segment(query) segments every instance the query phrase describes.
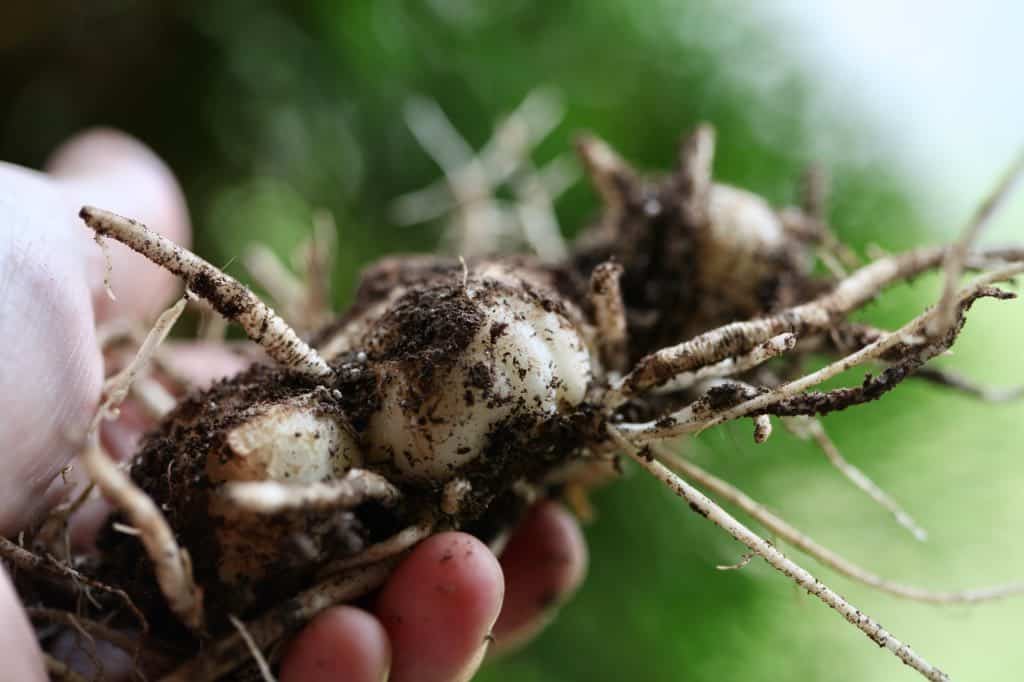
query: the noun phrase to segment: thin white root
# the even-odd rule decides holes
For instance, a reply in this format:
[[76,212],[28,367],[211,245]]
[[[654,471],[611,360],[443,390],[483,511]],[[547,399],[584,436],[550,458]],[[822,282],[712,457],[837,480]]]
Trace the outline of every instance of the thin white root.
[[331,374],[332,370],[320,356],[311,348],[268,306],[246,287],[211,264],[159,234],[150,230],[140,223],[97,208],[86,206],[80,212],[81,218],[99,235],[114,238],[185,280],[189,290],[209,301],[222,315],[240,324],[250,338],[265,349],[268,355],[286,367],[314,378],[322,378]]
[[901,506],[862,471],[846,459],[828,435],[819,419],[805,417],[784,418],[783,423],[798,437],[805,440],[811,439],[815,442],[829,461],[844,477],[878,504],[891,513],[899,525],[905,528],[919,541],[927,541],[928,533]]
[[599,343],[603,362],[609,370],[619,373],[624,371],[628,362],[627,345],[627,329],[626,312],[620,284],[623,269],[621,265],[610,261],[596,266],[591,274],[589,296],[593,305]]
[[428,519],[417,525],[409,527],[382,541],[369,546],[354,556],[329,563],[320,570],[319,575],[324,576],[329,576],[339,572],[373,564],[392,558],[406,551],[431,535],[435,526],[434,521]]
[[533,169],[531,164],[527,164],[527,171],[522,180],[518,183],[516,212],[522,228],[524,239],[538,256],[542,262],[554,264],[564,262],[568,256],[569,250],[559,227],[553,204],[553,194],[549,192],[544,182],[544,177]]
[[341,479],[328,482],[304,484],[290,484],[273,481],[239,481],[226,483],[224,493],[230,501],[247,511],[263,514],[274,514],[284,511],[299,509],[315,509],[319,510],[352,508],[370,500],[374,500],[388,506],[395,504],[401,497],[399,490],[382,476],[366,470],[352,469]]
[[932,682],[949,682],[949,677],[920,656],[908,645],[900,641],[875,621],[821,582],[804,569],[786,557],[774,546],[750,530],[702,493],[648,454],[643,453],[613,427],[609,427],[609,433],[615,442],[632,458],[680,497],[684,499],[694,511],[724,530],[810,594],[841,614],[845,619],[859,629],[880,647],[886,648],[906,664]]
[[277,682],[266,659],[248,631],[244,623],[234,615],[229,614],[228,618],[244,642],[256,664],[264,682]]
[[925,366],[916,372],[914,377],[967,394],[984,401],[996,403],[1013,401],[1024,397],[1024,386],[1015,386],[1003,388],[987,386],[957,372],[942,368]]
[[731,484],[716,477],[663,445],[651,446],[657,458],[669,467],[699,484],[712,493],[735,505],[778,537],[824,565],[853,580],[897,597],[921,602],[944,605],[951,604],[971,604],[997,600],[1024,594],[1024,582],[1015,583],[962,591],[934,591],[894,582],[881,577],[853,563],[831,550],[819,544]]
[[[724,410],[708,412],[707,406],[698,400],[665,418],[650,422],[621,424],[617,427],[632,439],[641,442],[670,438],[689,433],[696,433],[717,425],[758,412],[832,378],[862,363],[879,357],[898,344],[915,340],[939,309],[933,306],[897,330],[883,335],[876,340],[857,351],[821,369]],[[958,304],[990,286],[994,282],[1004,281],[1024,271],[1024,264],[1016,263],[982,275],[958,293]]]
[[956,294],[960,277],[970,249],[985,227],[989,224],[1024,172],[1024,150],[1021,150],[997,185],[978,207],[966,227],[960,239],[949,249],[944,262],[945,277],[943,290],[938,306],[938,311],[929,323],[926,330],[930,336],[939,336],[955,323]]
[[82,456],[83,465],[101,492],[131,519],[131,525],[140,531],[140,539],[154,565],[154,571],[162,592],[167,599],[169,608],[190,628],[197,630],[203,626],[202,591],[194,582],[190,558],[186,550],[178,545],[170,527],[155,503],[103,452],[93,438]]
[[91,433],[97,431],[101,421],[110,418],[116,418],[118,406],[122,403],[134,383],[155,355],[156,350],[166,337],[184,310],[187,300],[183,298],[159,316],[151,331],[147,334],[135,356],[122,370],[108,380],[104,386],[105,399],[98,410],[90,426]]
[[104,260],[104,279],[103,281],[105,293],[112,302],[117,300],[111,284],[111,278],[113,269],[111,256],[110,255],[109,246],[103,238],[97,233],[94,238],[96,244],[100,247]]
[[497,253],[505,228],[505,221],[494,199],[492,181],[481,159],[473,155],[473,150],[459,134],[436,102],[425,98],[413,98],[405,106],[405,116],[407,125],[419,143],[442,169],[454,200],[454,249],[457,254],[472,258]]
[[172,530],[157,506],[103,451],[99,444],[98,431],[101,421],[117,416],[119,405],[127,395],[134,380],[148,364],[160,343],[164,340],[183,310],[186,303],[183,299],[161,315],[141,346],[135,358],[120,372],[109,380],[104,388],[106,396],[90,426],[81,460],[83,466],[96,486],[116,507],[124,512],[133,526],[140,531],[140,538],[153,564],[158,584],[167,599],[169,608],[181,621],[194,630],[201,629],[203,620],[202,593],[193,578],[189,554],[177,544]]
[[[546,137],[560,122],[564,114],[564,106],[556,93],[548,89],[539,89],[530,93],[514,112],[499,124],[493,135],[480,152],[477,160],[492,187],[503,184],[517,172],[532,147]],[[417,224],[441,217],[457,208],[458,198],[452,196],[452,187],[447,181],[473,160],[470,147],[445,119],[447,141],[443,146],[448,150],[442,157],[435,153],[433,147],[424,147],[446,173],[446,179],[400,197],[394,201],[392,212],[397,223],[405,225]],[[560,170],[557,174],[549,173],[546,167],[541,173],[545,187],[552,197],[564,191],[565,176]],[[427,125],[430,119],[425,119],[415,125]]]
[[[287,634],[298,625],[303,624],[330,606],[361,597],[381,585],[391,573],[397,559],[352,570],[332,577],[293,598],[286,600],[257,619],[245,624],[251,644],[263,651]],[[249,645],[241,635],[236,633],[206,647],[203,652],[164,678],[161,682],[212,682],[233,671],[251,650]]]

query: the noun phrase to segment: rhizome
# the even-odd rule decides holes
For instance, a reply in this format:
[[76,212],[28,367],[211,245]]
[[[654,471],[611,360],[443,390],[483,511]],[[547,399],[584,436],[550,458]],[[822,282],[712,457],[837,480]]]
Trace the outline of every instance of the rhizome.
[[[677,454],[673,442],[729,421],[751,418],[758,443],[770,437],[773,419],[823,447],[837,467],[914,532],[919,530],[904,510],[838,453],[816,417],[878,398],[910,376],[992,398],[1003,398],[926,364],[954,344],[968,308],[979,298],[1012,298],[994,285],[1024,271],[1024,249],[974,250],[972,243],[1021,170],[1019,162],[983,204],[960,241],[948,247],[928,247],[859,264],[828,229],[821,172],[808,174],[802,206],[775,210],[757,195],[712,180],[714,131],[704,124],[682,140],[676,169],[660,177],[639,174],[598,138],[580,138],[577,151],[605,207],[596,223],[569,247],[543,218],[543,187],[527,182],[522,204],[534,223],[523,226],[535,255],[500,256],[470,239],[486,225],[488,193],[478,174],[448,172],[454,198],[460,259],[425,255],[389,258],[365,270],[352,309],[334,320],[315,284],[329,268],[324,241],[308,251],[311,286],[296,295],[264,257],[251,266],[280,295],[283,318],[235,279],[133,220],[87,206],[80,215],[98,239],[116,239],[183,278],[187,295],[157,321],[135,356],[106,384],[103,403],[85,440],[81,464],[116,509],[93,558],[68,556],[61,531],[79,500],[68,503],[20,543],[2,540],[2,557],[14,565],[19,590],[47,627],[72,623],[130,653],[146,677],[194,682],[254,673],[253,658],[274,664],[285,637],[330,604],[361,598],[379,586],[408,549],[432,533],[457,528],[476,534],[496,550],[527,506],[542,497],[560,497],[582,511],[588,489],[615,477],[622,456],[634,460],[706,517],[928,679],[945,681],[946,675],[713,502],[697,486],[743,510],[779,538],[839,572],[897,596],[939,603],[974,602],[1015,594],[1020,586],[940,594],[880,578],[822,547],[733,487]],[[150,372],[161,367],[160,344],[189,300],[200,301],[243,328],[267,358],[239,375],[189,393],[172,410]],[[946,284],[940,301],[896,331],[874,328],[847,319],[887,287],[942,267]],[[102,452],[96,431],[130,392],[162,417],[126,473]],[[857,386],[821,391],[813,387],[868,361],[881,368]],[[809,357],[829,358],[824,368],[804,373]],[[815,258],[829,266],[828,276],[814,270]],[[964,269],[980,273],[961,287]]]

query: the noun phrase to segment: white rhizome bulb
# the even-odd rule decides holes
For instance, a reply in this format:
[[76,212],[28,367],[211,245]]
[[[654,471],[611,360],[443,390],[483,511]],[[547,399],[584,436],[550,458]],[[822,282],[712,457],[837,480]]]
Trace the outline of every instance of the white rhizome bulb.
[[[460,468],[483,454],[499,422],[525,416],[523,423],[537,423],[583,401],[591,376],[591,356],[582,335],[580,317],[553,302],[555,298],[535,285],[515,277],[502,268],[484,266],[460,284],[442,286],[445,294],[416,301],[422,308],[412,312],[415,322],[386,314],[372,326],[367,336],[370,348],[380,347],[382,337],[390,350],[397,345],[415,346],[418,362],[405,362],[401,357],[386,359],[377,366],[381,379],[381,405],[369,422],[367,456],[376,461],[390,459],[401,474],[410,478],[437,481],[449,480]],[[436,330],[410,342],[417,333],[416,325]],[[458,343],[452,336],[465,335]],[[402,309],[401,300],[392,309]],[[423,367],[425,357],[431,366]]]

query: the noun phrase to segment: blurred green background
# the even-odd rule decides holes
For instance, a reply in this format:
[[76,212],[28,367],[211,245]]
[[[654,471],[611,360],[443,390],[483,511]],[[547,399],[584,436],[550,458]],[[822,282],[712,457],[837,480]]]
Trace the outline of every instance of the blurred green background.
[[[539,163],[570,149],[574,132],[595,131],[644,169],[669,168],[678,139],[695,121],[712,121],[719,131],[716,177],[759,192],[777,204],[794,201],[800,170],[826,146],[835,189],[830,215],[840,236],[860,249],[872,242],[892,251],[935,238],[924,228],[920,208],[908,200],[914,181],[889,171],[896,149],[872,153],[875,124],[816,101],[814,82],[784,48],[797,37],[762,19],[749,2],[472,0],[289,3],[258,0],[214,2],[42,2],[0,9],[0,159],[39,167],[59,141],[89,124],[115,125],[140,137],[165,158],[185,185],[195,223],[197,251],[216,263],[232,262],[250,241],[263,241],[285,255],[307,235],[313,210],[327,207],[337,218],[341,248],[335,279],[339,309],[349,300],[358,268],[387,252],[436,249],[444,224],[400,228],[389,210],[393,198],[438,179],[440,171],[411,136],[401,113],[407,99],[418,94],[434,98],[475,148],[485,143],[496,121],[538,85],[558,88],[568,108],[564,122],[535,152]],[[914,675],[831,612],[757,561],[739,571],[720,572],[714,566],[737,561],[743,549],[638,473],[596,495],[598,519],[586,529],[593,557],[586,585],[542,636],[522,652],[487,666],[480,680],[911,680]],[[701,435],[693,451],[701,464],[740,486],[824,543],[888,577],[938,588],[962,588],[1010,580],[1020,573],[1024,474],[1014,429],[1024,414],[1018,405],[987,406],[910,382],[883,401],[827,419],[827,425],[845,454],[903,503],[932,534],[927,544],[917,543],[831,469],[819,453],[780,430],[766,445],[754,446],[747,423]],[[1024,604],[1018,601],[971,607],[936,607],[905,602],[869,591],[803,559],[810,569],[958,679],[1015,679],[1024,662],[1019,640]],[[1023,325],[1017,308],[981,303],[949,364],[988,382],[1008,383],[1024,368],[1016,356]],[[878,324],[897,325],[934,298],[938,282],[925,277],[874,304],[865,316]],[[575,234],[596,215],[597,199],[582,181],[557,201],[562,230]],[[236,260],[228,271],[246,277]]]

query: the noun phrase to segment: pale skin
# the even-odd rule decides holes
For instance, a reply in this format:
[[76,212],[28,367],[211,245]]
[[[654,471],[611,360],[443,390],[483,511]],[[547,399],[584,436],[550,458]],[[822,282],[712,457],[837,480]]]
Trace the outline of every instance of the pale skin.
[[[101,205],[140,219],[182,245],[190,243],[189,218],[181,191],[167,167],[140,143],[114,131],[93,131],[74,138],[56,152],[45,174],[0,163],[0,326],[7,359],[0,370],[0,458],[6,474],[0,478],[0,534],[11,538],[67,496],[77,476],[73,469],[66,484],[60,473],[76,456],[75,434],[83,432],[97,406],[104,372],[95,326],[116,317],[151,320],[181,291],[174,276],[113,243],[111,285],[118,298],[116,302],[105,296],[103,256],[76,217],[82,203]],[[292,640],[281,665],[280,680],[446,682],[470,679],[487,652],[488,634],[495,636],[492,652],[517,646],[541,629],[558,605],[579,585],[585,569],[586,551],[579,528],[569,514],[551,502],[535,507],[513,536],[500,560],[476,539],[461,533],[439,533],[420,544],[400,565],[369,607],[339,606],[322,613]],[[0,568],[0,658],[11,678],[33,682],[47,679],[35,637],[5,571]],[[213,345],[172,343],[179,370],[201,383],[238,370],[243,361]],[[128,402],[120,420],[105,425],[102,441],[113,457],[131,456],[142,432],[152,424],[139,408]],[[77,535],[84,541],[100,510],[87,509]]]

